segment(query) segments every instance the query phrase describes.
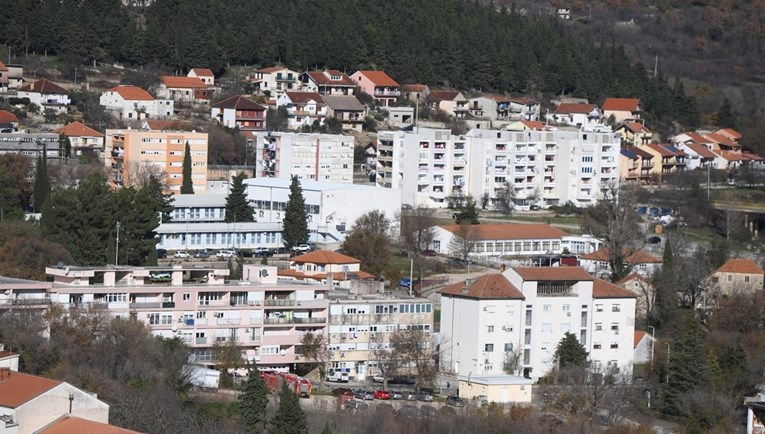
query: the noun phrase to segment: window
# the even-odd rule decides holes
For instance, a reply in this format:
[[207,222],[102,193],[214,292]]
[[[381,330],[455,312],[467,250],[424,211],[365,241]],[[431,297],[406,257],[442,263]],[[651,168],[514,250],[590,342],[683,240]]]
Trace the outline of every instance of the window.
[[563,305],[563,311],[566,312],[570,312],[570,305]]
[[620,312],[620,304],[613,304],[612,307],[612,312]]
[[487,332],[491,333],[494,332],[494,325],[491,325],[487,326]]
[[586,330],[582,330],[580,333],[580,341],[581,345],[586,346]]
[[749,283],[750,281],[750,277],[748,276],[744,276],[744,282]]
[[524,365],[529,365],[530,363],[530,349],[525,349],[524,352],[524,362],[523,360]]
[[584,328],[587,326],[587,312],[582,312],[581,315],[581,327]]
[[543,311],[546,312],[550,312],[551,310],[551,305],[549,304],[547,304],[543,306]]
[[611,331],[618,335],[619,333],[619,324],[617,323],[612,323],[611,326]]
[[504,351],[507,352],[513,351],[513,344],[511,343],[505,343],[504,346]]
[[524,344],[526,345],[530,345],[531,343],[531,331],[530,329],[526,329],[525,331],[524,340]]
[[601,331],[602,329],[602,323],[595,323],[595,330],[597,331]]
[[160,314],[158,313],[150,313],[149,315],[148,313],[149,324],[152,325],[158,325],[160,322]]
[[552,324],[550,323],[543,323],[542,326],[542,332],[551,332],[552,330]]
[[603,312],[603,305],[601,304],[596,304],[596,312]]
[[727,281],[730,282],[732,281],[732,276],[730,275],[727,276]]
[[599,343],[594,343],[593,345],[593,349],[601,349],[602,347],[603,346]]
[[494,345],[492,344],[485,344],[484,352],[493,352],[494,348]]
[[613,349],[617,349],[619,348],[619,344],[617,343],[611,343],[610,348]]
[[161,318],[161,324],[164,325],[171,325],[172,323],[172,315],[170,314],[163,314]]

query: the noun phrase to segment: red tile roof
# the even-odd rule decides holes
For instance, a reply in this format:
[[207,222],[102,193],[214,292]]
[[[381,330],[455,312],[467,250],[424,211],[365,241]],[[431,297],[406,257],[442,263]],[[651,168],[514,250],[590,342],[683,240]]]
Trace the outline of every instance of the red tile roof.
[[652,132],[643,124],[639,122],[626,122],[622,125],[634,133],[651,134]]
[[419,84],[406,84],[402,86],[402,91],[405,92],[422,92],[427,91],[428,87],[427,85]]
[[746,274],[756,274],[760,275],[765,274],[765,270],[759,267],[756,263],[749,259],[743,258],[735,258],[729,260],[716,270],[715,272],[735,273]]
[[717,131],[715,132],[719,134],[725,135],[734,140],[738,140],[742,138],[742,134],[737,131],[733,129],[729,128],[724,128]]
[[639,274],[635,273],[631,273],[626,276],[617,282],[615,283],[618,285],[624,285],[631,281],[636,280],[649,285],[653,286],[652,282],[650,280],[643,276]]
[[210,69],[206,68],[192,68],[192,70],[196,75],[198,77],[204,76],[207,77],[211,76],[214,77],[214,73]]
[[68,94],[69,92],[65,89],[58,85],[44,78],[37,81],[26,85],[20,88],[19,91],[35,93],[46,94]]
[[438,91],[431,91],[428,97],[428,101],[433,102],[449,101],[453,101],[461,93],[458,91],[445,91],[442,90]]
[[637,147],[627,147],[626,149],[629,151],[633,152],[639,156],[644,159],[650,159],[654,158],[654,155],[647,152]]
[[526,105],[532,105],[539,104],[539,102],[525,97],[513,97],[515,98],[510,98],[509,101],[512,102],[519,104]]
[[540,121],[532,121],[524,120],[520,122],[528,128],[534,130],[542,130],[546,129],[546,124]]
[[603,102],[602,110],[617,111],[627,111],[631,112],[638,111],[639,99],[618,98],[608,98]]
[[399,87],[399,84],[386,73],[383,71],[365,70],[361,70],[357,73],[360,73],[369,80],[376,86],[393,87]]
[[485,98],[492,99],[497,102],[500,103],[507,103],[511,102],[511,98],[503,95],[484,95]]
[[212,105],[212,108],[234,109],[237,110],[245,110],[264,111],[268,109],[266,107],[243,96],[239,95],[228,98],[221,101]]
[[0,124],[7,123],[19,123],[19,121],[17,117],[12,113],[5,110],[0,110]]
[[692,141],[696,143],[713,143],[712,141],[700,134],[696,132],[686,132],[685,135],[689,136]]
[[594,278],[581,267],[565,266],[567,267],[515,267],[511,269],[521,276],[525,281],[592,281]]
[[554,111],[555,114],[562,114],[577,113],[588,114],[597,108],[595,104],[577,103],[561,103]]
[[319,250],[317,251],[311,252],[292,258],[291,261],[297,263],[328,264],[359,264],[361,260],[347,256],[337,252],[325,250]]
[[199,88],[207,88],[207,86],[200,78],[196,77],[163,76],[162,75],[161,80],[167,88],[190,88],[194,89]]
[[755,161],[761,161],[765,160],[765,158],[762,157],[756,154],[746,151],[745,152],[744,150],[743,155],[750,160]]
[[725,150],[721,150],[723,151],[718,151],[720,152],[720,156],[726,160],[731,161],[740,161],[744,160],[743,154],[739,152],[735,151]]
[[143,89],[139,87],[130,85],[120,85],[107,90],[113,92],[118,93],[124,100],[129,100],[153,101],[154,97],[150,93]]
[[292,269],[280,269],[282,270],[277,270],[277,276],[293,277],[299,279],[303,279],[306,277],[305,273]]
[[717,157],[717,155],[703,145],[698,143],[687,143],[686,146],[701,157],[709,159],[713,159]]
[[640,343],[647,334],[645,331],[635,330],[634,335],[634,339],[633,348],[637,348]]
[[665,147],[658,144],[648,144],[643,146],[645,148],[651,149],[657,152],[660,156],[665,157],[674,157],[676,154],[670,150]]
[[635,294],[623,288],[599,278],[595,278],[593,285],[593,298],[636,298]]
[[112,425],[92,421],[76,417],[65,417],[36,432],[42,434],[140,434],[140,432],[130,430]]
[[[476,240],[515,240],[538,239],[559,239],[568,234],[562,230],[546,224],[482,224],[478,225],[471,225],[471,230],[476,232],[472,234]],[[459,234],[461,226],[454,224],[449,225],[442,225],[440,227],[454,234]]]
[[[325,85],[340,86],[355,87],[356,83],[346,74],[337,70],[327,70],[325,71],[317,71],[307,72],[307,75],[318,85]],[[340,76],[340,80],[332,80],[329,76]]]
[[704,136],[715,143],[723,145],[729,147],[740,147],[741,145],[737,143],[727,136],[722,134],[714,133],[708,133]]
[[5,64],[1,61],[0,62],[0,71],[8,71],[8,69]]
[[0,359],[2,359],[9,358],[14,356],[18,356],[18,354],[10,351],[0,351]]
[[257,71],[255,72],[266,74],[268,74],[286,69],[283,67],[273,66],[271,67],[267,67],[255,70]]
[[[658,263],[662,263],[661,259],[648,253],[641,251],[637,251],[629,254],[629,249],[625,248],[624,253],[629,255],[624,260],[629,264]],[[609,262],[609,248],[603,248],[601,249],[581,256],[579,260],[588,260],[604,262]]]
[[0,406],[12,408],[16,408],[36,397],[61,384],[61,382],[37,376],[12,371],[2,370],[0,373]]
[[286,94],[292,103],[299,104],[304,104],[312,101],[318,104],[324,104],[322,97],[318,92],[286,92]]
[[150,119],[145,121],[148,126],[151,130],[161,131],[165,130],[178,131],[189,131],[193,130],[193,124],[187,121],[177,120],[164,120]]
[[78,121],[76,121],[54,131],[66,136],[71,137],[104,137],[104,135],[93,129],[85,125]]
[[499,273],[484,274],[478,278],[452,284],[446,286],[437,292],[445,295],[449,295],[468,298],[481,299],[525,299],[522,293],[503,275]]

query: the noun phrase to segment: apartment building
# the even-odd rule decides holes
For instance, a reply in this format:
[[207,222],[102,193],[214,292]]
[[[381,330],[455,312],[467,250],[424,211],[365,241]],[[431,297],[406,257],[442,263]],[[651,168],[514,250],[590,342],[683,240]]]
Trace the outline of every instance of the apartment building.
[[300,74],[296,71],[291,70],[285,67],[274,66],[259,69],[255,71],[248,78],[255,91],[261,93],[265,93],[277,97],[288,91],[298,90],[300,86],[298,78]]
[[8,133],[0,133],[0,155],[5,154],[19,154],[28,156],[31,160],[32,166],[35,166],[38,156],[44,156],[49,159],[56,159],[60,157],[60,135],[56,133],[22,132],[10,132]]
[[259,132],[251,136],[255,142],[257,159],[256,177],[289,178],[294,175],[301,180],[307,180],[340,183],[353,183],[353,158],[354,140],[351,136],[313,133]]
[[141,173],[149,171],[160,174],[164,174],[169,193],[179,194],[182,183],[182,166],[185,150],[185,145],[189,143],[192,163],[192,182],[195,193],[205,193],[207,186],[207,168],[208,134],[195,132],[120,129],[116,130],[108,129],[105,135],[105,164],[110,173],[109,180],[113,189],[116,189],[133,184]]
[[285,371],[294,369],[294,365],[305,362],[296,349],[306,332],[326,334],[328,317],[327,285],[278,281],[276,267],[245,264],[242,281],[229,281],[227,268],[175,265],[162,267],[48,267],[45,272],[52,280],[51,301],[69,309],[75,309],[89,306],[106,310],[115,317],[132,318],[145,323],[154,335],[166,338],[178,337],[191,348],[194,362],[213,366],[213,346],[233,341],[243,349],[243,357],[262,368]]
[[501,375],[506,354],[518,357],[518,363],[513,373],[536,379],[550,372],[556,365],[554,354],[558,344],[567,332],[575,335],[589,354],[593,368],[617,368],[629,378],[631,374],[634,355],[633,348],[635,312],[635,294],[602,280],[595,279],[580,267],[535,267],[531,268],[510,268],[502,273],[489,274],[447,286],[439,291],[442,297],[440,330],[442,335],[441,362],[443,369],[461,376],[476,375]]
[[416,328],[429,334],[433,333],[434,309],[431,300],[403,295],[386,296],[380,295],[357,295],[339,291],[334,291],[329,294],[330,301],[328,327],[328,347],[330,354],[331,369],[347,372],[350,378],[360,381],[382,374],[378,367],[380,356],[390,351],[390,337],[394,332]]
[[82,155],[82,151],[89,151],[96,152],[100,157],[103,153],[104,142],[104,135],[97,131],[77,121],[76,121],[54,131],[64,136],[68,139],[71,146],[71,155]]
[[318,92],[286,92],[277,99],[277,107],[286,107],[287,115],[287,127],[290,129],[296,129],[313,126],[315,122],[322,125],[327,116],[327,106],[322,97]]
[[514,201],[517,209],[528,209],[533,203],[544,207],[571,202],[579,206],[593,205],[602,195],[603,190],[618,182],[619,135],[608,130],[561,128],[516,131],[473,129],[464,135],[456,136],[445,130],[419,128],[414,131],[383,131],[378,134],[377,183],[383,187],[401,190],[403,202],[431,207],[447,207],[451,198],[468,195],[479,198],[488,193],[492,202],[510,186],[513,190]]
[[211,108],[211,118],[227,128],[237,128],[242,131],[251,130],[264,130],[266,126],[267,107],[266,107],[241,95],[228,98],[212,105]]

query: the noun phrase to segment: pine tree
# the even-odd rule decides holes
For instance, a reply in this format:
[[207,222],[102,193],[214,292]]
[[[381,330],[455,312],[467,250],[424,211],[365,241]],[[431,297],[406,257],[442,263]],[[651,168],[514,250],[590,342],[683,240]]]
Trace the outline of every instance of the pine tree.
[[269,431],[273,434],[308,434],[306,415],[300,406],[299,399],[295,392],[289,388],[285,382],[281,390],[279,406],[275,415],[271,421],[272,429]]
[[292,176],[292,180],[290,188],[290,192],[283,222],[283,229],[282,234],[283,242],[288,249],[294,246],[308,241],[307,215],[305,207],[305,200],[302,193],[302,189],[297,176]]
[[251,368],[249,372],[248,380],[243,383],[241,387],[242,391],[238,398],[237,407],[241,421],[250,432],[264,432],[266,423],[266,409],[268,402],[267,390],[266,385],[260,376],[257,370]]
[[460,213],[458,213],[458,218],[456,219],[456,223],[459,224],[463,222],[466,222],[470,224],[480,224],[479,216],[475,200],[471,196],[467,196],[465,205],[460,209]]
[[245,177],[245,173],[240,173],[233,177],[230,191],[226,199],[225,222],[254,222],[254,209],[249,203],[245,187],[243,181]]
[[558,344],[555,354],[559,369],[562,369],[568,367],[583,366],[587,360],[588,354],[575,335],[566,331],[564,336]]
[[35,175],[34,196],[34,208],[36,212],[40,212],[51,191],[50,182],[49,182],[47,166],[47,147],[43,146],[43,155],[38,157],[37,162]]
[[160,223],[164,222],[166,223],[172,220],[171,214],[174,208],[172,204],[174,198],[172,194],[165,193],[162,183],[159,177],[154,175],[150,175],[147,185],[143,187],[154,200],[156,204],[156,211],[161,214]]
[[717,114],[717,126],[721,128],[736,128],[736,115],[733,110],[730,102],[727,96],[724,101]]
[[693,314],[689,314],[683,327],[676,337],[670,349],[668,382],[664,390],[664,411],[669,414],[680,415],[684,395],[697,389],[706,387],[710,381],[710,365],[708,359],[708,354],[704,344],[701,326]]
[[194,194],[193,184],[192,177],[192,166],[190,148],[188,141],[186,141],[184,155],[182,166],[182,185],[180,191],[181,194]]

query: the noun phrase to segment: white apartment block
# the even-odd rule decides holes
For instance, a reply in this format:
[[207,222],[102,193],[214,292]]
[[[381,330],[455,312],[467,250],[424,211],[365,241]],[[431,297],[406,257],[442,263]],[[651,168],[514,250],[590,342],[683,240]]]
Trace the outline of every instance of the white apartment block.
[[556,366],[555,353],[558,344],[567,332],[574,334],[587,351],[594,368],[617,368],[629,378],[632,372],[635,311],[635,297],[632,293],[600,279],[595,279],[580,267],[536,267],[532,268],[509,268],[504,273],[489,274],[448,286],[441,290],[442,369],[461,376],[478,375],[502,375],[505,353],[518,354],[519,362],[513,373],[536,379],[548,373]]
[[433,304],[429,299],[403,296],[355,295],[337,291],[330,293],[328,344],[330,356],[331,369],[347,372],[350,378],[360,381],[382,374],[378,367],[378,356],[383,351],[390,351],[390,337],[392,333],[413,328],[420,329],[431,335],[433,328]]
[[618,181],[619,134],[614,132],[571,128],[554,128],[541,130],[512,131],[475,129],[462,136],[452,135],[449,131],[419,128],[413,132],[395,131],[383,131],[378,134],[377,184],[384,187],[401,190],[403,202],[416,206],[447,207],[450,197],[471,194],[477,201],[487,192],[493,201],[510,182],[514,191],[514,201],[518,209],[526,209],[533,204],[547,207],[572,201],[577,206],[592,206],[602,195],[602,191]]
[[244,265],[244,281],[229,281],[227,268],[176,265],[161,267],[47,267],[46,274],[53,279],[50,301],[70,310],[89,306],[105,309],[115,317],[136,319],[146,324],[153,335],[168,338],[178,337],[191,348],[194,362],[214,366],[213,349],[215,344],[223,344],[233,341],[242,347],[244,358],[257,364],[259,368],[286,371],[305,361],[296,349],[305,333],[327,333],[328,285],[278,281],[276,266]]
[[353,160],[354,138],[350,136],[313,133],[254,132],[252,136],[255,142],[257,159],[258,158],[255,177],[271,177],[288,179],[296,175],[301,181],[306,180],[339,183],[353,183]]

